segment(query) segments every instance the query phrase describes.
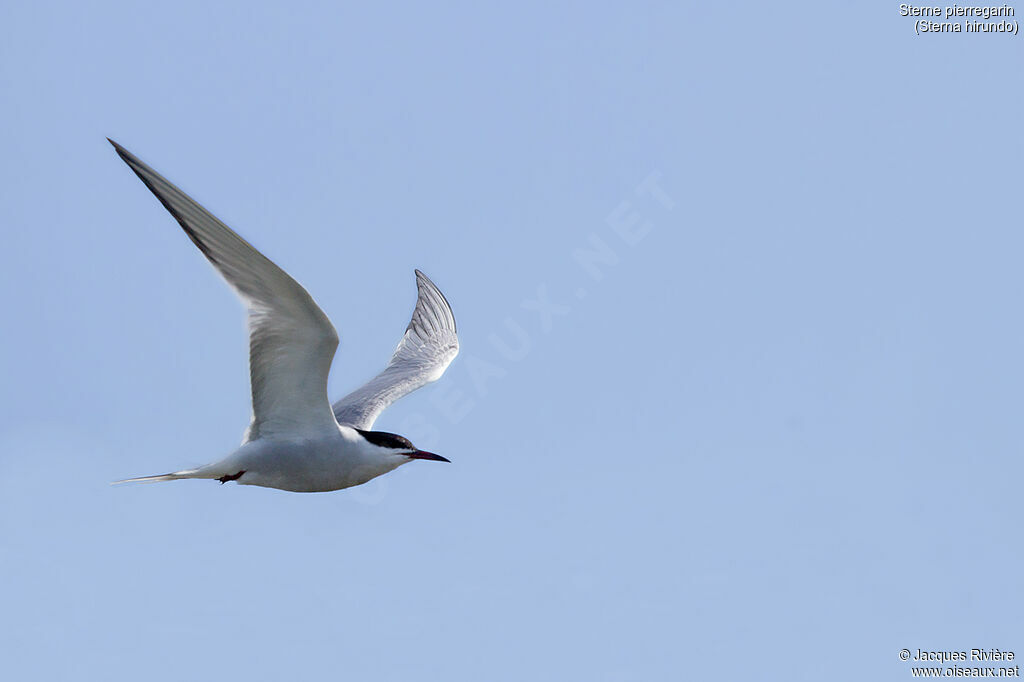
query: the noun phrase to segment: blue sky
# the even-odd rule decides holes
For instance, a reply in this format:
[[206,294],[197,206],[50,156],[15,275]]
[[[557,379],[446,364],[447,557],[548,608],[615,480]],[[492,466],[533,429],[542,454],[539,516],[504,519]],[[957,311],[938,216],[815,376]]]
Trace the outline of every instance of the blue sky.
[[[11,679],[338,679],[409,680],[910,679],[898,650],[1022,649],[1021,355],[1021,38],[1003,35],[918,35],[894,2],[533,4],[176,4],[56,2],[0,6],[0,181],[4,239],[0,267],[6,324],[0,340],[0,648]],[[107,145],[110,135],[196,198],[307,286],[342,336],[330,384],[336,398],[378,371],[403,331],[415,299],[413,268],[421,268],[446,292],[458,319],[463,352],[441,381],[395,404],[377,423],[453,460],[451,466],[416,462],[359,489],[307,496],[203,481],[111,488],[108,481],[206,463],[237,446],[249,417],[243,309],[170,217]]]

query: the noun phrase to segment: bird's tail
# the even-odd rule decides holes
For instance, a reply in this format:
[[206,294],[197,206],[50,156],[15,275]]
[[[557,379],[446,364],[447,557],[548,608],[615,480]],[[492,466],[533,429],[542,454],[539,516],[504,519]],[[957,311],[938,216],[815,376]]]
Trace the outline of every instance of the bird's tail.
[[210,467],[203,467],[198,469],[186,470],[160,475],[156,475],[125,479],[112,482],[111,485],[127,483],[150,483],[175,480],[195,478],[215,478],[216,474],[211,474],[207,471]]

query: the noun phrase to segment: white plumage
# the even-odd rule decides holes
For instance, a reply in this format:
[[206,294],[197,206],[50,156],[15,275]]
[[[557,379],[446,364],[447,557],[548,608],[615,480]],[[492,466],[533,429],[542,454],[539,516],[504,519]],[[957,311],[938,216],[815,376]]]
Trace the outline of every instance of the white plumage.
[[361,484],[413,459],[448,460],[417,449],[407,440],[394,434],[369,431],[379,414],[394,401],[441,376],[459,351],[455,320],[446,298],[424,274],[416,269],[418,296],[413,316],[387,367],[371,381],[331,406],[327,396],[327,379],[339,338],[329,319],[302,286],[205,209],[124,148],[110,140],[121,157],[154,194],[245,303],[248,313],[253,417],[240,448],[222,460],[197,469],[126,480],[120,482],[146,482],[196,478],[216,479],[300,492],[330,491]]

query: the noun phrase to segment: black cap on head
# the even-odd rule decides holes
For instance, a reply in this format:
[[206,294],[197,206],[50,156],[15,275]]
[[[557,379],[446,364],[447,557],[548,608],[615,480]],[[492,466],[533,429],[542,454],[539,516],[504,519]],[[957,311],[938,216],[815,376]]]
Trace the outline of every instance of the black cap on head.
[[356,429],[366,440],[373,444],[378,446],[393,449],[401,449],[416,450],[415,446],[407,439],[399,435],[391,433],[378,431],[367,431]]
[[356,429],[367,441],[377,446],[397,450],[404,450],[403,454],[410,458],[437,461],[449,462],[451,461],[439,455],[417,449],[410,441],[402,436],[392,433],[376,431],[367,431]]

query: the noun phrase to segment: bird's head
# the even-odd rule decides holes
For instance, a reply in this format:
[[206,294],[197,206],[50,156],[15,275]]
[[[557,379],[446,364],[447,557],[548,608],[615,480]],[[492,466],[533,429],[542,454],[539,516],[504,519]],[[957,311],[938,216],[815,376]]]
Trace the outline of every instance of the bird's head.
[[370,444],[381,450],[382,454],[400,455],[412,459],[451,462],[446,458],[436,454],[418,449],[405,437],[392,433],[377,431],[366,431],[357,429],[358,433]]

